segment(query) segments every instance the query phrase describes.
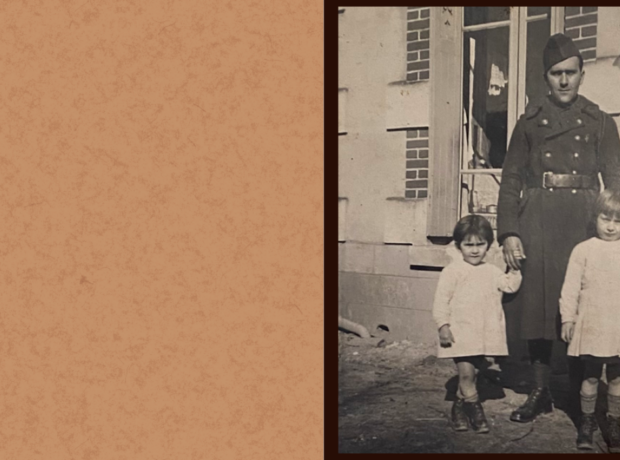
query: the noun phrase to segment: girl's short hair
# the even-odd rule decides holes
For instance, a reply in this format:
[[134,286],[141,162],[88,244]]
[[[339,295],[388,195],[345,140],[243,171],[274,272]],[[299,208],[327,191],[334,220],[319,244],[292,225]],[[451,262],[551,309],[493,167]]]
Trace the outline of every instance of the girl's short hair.
[[453,238],[457,248],[459,248],[463,240],[468,236],[473,235],[487,241],[489,248],[494,240],[494,236],[492,227],[488,220],[482,216],[473,214],[466,216],[459,220],[454,229],[453,234]]
[[594,210],[594,220],[596,220],[600,214],[604,214],[610,217],[620,218],[620,191],[608,189],[606,189],[600,193],[595,203]]

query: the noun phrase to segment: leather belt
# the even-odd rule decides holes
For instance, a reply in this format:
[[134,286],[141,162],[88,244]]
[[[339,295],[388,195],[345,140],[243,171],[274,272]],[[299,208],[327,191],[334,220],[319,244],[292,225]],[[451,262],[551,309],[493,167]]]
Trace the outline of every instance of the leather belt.
[[598,177],[594,175],[564,174],[557,174],[550,172],[545,172],[540,180],[533,180],[528,181],[528,186],[536,188],[540,187],[545,189],[552,188],[592,189],[596,189],[598,185]]

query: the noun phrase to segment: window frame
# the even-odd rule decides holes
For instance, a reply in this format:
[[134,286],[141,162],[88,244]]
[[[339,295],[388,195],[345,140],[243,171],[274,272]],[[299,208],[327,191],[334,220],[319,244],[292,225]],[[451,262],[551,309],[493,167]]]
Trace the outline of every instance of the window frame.
[[[525,110],[525,98],[527,35],[527,23],[545,18],[546,14],[527,17],[527,7],[512,7],[509,20],[469,26],[464,25],[464,7],[433,7],[431,11],[430,31],[431,57],[431,101],[429,123],[430,172],[429,183],[429,211],[427,225],[427,236],[432,242],[444,243],[450,239],[454,223],[461,214],[461,183],[465,174],[501,175],[502,168],[472,170],[463,168],[463,115],[462,111],[463,67],[463,43],[465,32],[490,29],[510,25],[508,79],[517,85],[509,85],[508,102],[507,144],[510,139],[518,118]],[[564,27],[564,7],[550,7],[550,35],[562,32]],[[459,89],[454,91],[454,85]]]

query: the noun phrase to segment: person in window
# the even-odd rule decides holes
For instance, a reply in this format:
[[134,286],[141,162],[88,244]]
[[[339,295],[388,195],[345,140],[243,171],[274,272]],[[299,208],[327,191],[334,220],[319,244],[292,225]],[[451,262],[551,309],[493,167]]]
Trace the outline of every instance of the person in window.
[[[523,286],[511,303],[516,302],[519,337],[527,340],[530,359],[533,369],[535,387],[524,404],[512,413],[510,419],[517,422],[528,422],[553,408],[549,388],[553,340],[560,340],[559,297],[571,251],[579,243],[595,235],[589,223],[593,205],[599,192],[599,172],[606,188],[620,190],[620,141],[615,121],[595,104],[579,94],[579,88],[584,79],[583,60],[573,41],[562,33],[549,38],[543,53],[544,75],[550,94],[541,100],[531,101],[515,126],[503,168],[498,204],[498,242],[502,245],[504,258],[509,268],[522,270]],[[576,363],[569,363],[569,373],[579,374]],[[581,380],[581,375],[572,375],[577,380]]]

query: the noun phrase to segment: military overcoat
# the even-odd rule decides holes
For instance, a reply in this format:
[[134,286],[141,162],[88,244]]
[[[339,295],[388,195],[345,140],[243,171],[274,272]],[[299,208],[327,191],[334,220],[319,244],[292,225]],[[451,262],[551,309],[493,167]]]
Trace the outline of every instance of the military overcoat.
[[515,126],[503,167],[498,206],[498,240],[501,244],[506,237],[513,235],[521,237],[527,259],[522,265],[523,283],[514,300],[520,315],[519,336],[524,339],[559,339],[559,297],[570,254],[575,245],[594,235],[592,221],[593,204],[600,190],[598,182],[589,188],[557,188],[543,186],[543,173],[548,172],[559,174],[596,176],[600,172],[606,188],[620,189],[620,141],[616,124],[612,118],[583,96],[578,96],[577,100],[567,108],[560,107],[549,98],[530,104]]

